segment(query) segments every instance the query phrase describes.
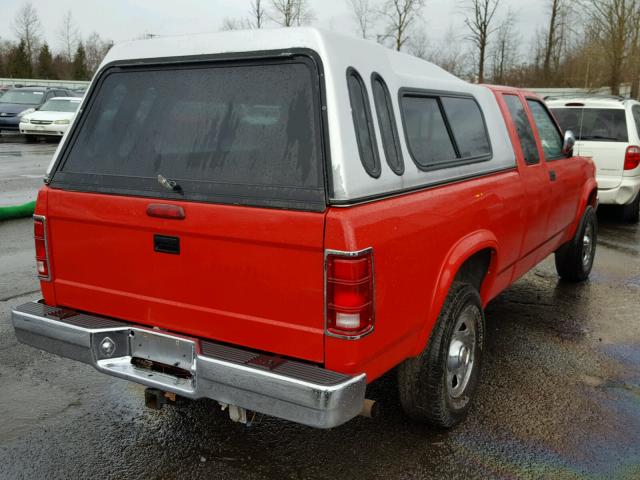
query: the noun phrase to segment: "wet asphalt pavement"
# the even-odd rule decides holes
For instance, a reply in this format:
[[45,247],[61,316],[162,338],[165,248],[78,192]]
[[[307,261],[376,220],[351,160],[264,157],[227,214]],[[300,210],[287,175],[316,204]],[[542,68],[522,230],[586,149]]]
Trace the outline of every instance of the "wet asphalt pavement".
[[[231,423],[213,402],[203,401],[184,407],[151,411],[143,406],[143,387],[96,373],[91,367],[56,357],[17,343],[10,322],[10,307],[39,298],[33,268],[32,225],[30,219],[0,222],[0,479],[146,478],[159,479],[211,478],[236,479],[325,478],[329,479],[416,478],[548,478],[552,479],[603,478],[640,479],[640,228],[623,224],[604,211],[593,275],[588,283],[577,285],[559,283],[551,257],[493,301],[487,311],[487,342],[482,382],[469,418],[449,433],[410,423],[400,412],[393,372],[371,385],[369,396],[384,403],[383,417],[375,420],[358,418],[334,430],[322,431],[267,417],[252,427]],[[29,149],[18,167],[27,170],[52,152],[52,144],[14,145],[13,150]],[[7,145],[0,143],[0,199],[5,193],[7,160],[1,152]]]
[[57,146],[57,139],[43,139],[33,143],[26,143],[24,138],[19,135],[2,132],[0,136],[0,207],[8,205],[15,205],[34,200],[38,189],[42,184],[42,178],[53,155]]

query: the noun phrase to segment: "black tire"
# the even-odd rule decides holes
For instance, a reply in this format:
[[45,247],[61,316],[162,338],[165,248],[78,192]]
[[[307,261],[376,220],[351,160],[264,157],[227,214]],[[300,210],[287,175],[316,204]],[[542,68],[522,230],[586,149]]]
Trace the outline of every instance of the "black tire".
[[558,275],[564,280],[572,282],[580,282],[585,281],[589,277],[593,264],[596,252],[597,238],[597,222],[595,212],[592,206],[587,206],[575,235],[573,239],[562,246],[555,253],[555,264]]
[[629,204],[625,205],[621,207],[621,213],[623,221],[630,223],[638,223],[640,220],[640,192],[633,201]]
[[[450,428],[461,422],[467,414],[480,377],[484,339],[484,315],[479,294],[471,285],[455,281],[450,290],[426,348],[419,356],[405,360],[398,368],[398,385],[400,400],[404,411],[412,419],[441,428]],[[454,342],[464,330],[459,327],[461,321],[470,324],[465,328],[474,328],[473,350],[470,352],[471,362],[457,386],[449,364],[450,356],[450,349],[457,350]],[[460,349],[458,357],[451,356],[459,360],[466,355]]]

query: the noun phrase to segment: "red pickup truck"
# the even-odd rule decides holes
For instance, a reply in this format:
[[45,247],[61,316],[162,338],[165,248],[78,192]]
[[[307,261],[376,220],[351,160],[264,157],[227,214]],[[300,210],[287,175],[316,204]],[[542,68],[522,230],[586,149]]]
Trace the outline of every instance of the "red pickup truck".
[[401,403],[409,417],[443,427],[451,427],[464,418],[479,380],[485,333],[484,308],[489,301],[554,251],[559,275],[570,282],[587,279],[595,255],[597,189],[591,160],[572,156],[573,135],[562,132],[542,101],[530,93],[511,88],[471,85],[424,61],[367,42],[302,28],[151,39],[115,45],[101,66],[76,117],[55,156],[38,196],[34,225],[37,267],[44,299],[17,307],[11,314],[18,340],[94,366],[98,371],[148,386],[150,398],[212,398],[228,408],[233,419],[245,420],[247,409],[322,428],[342,424],[366,409],[365,386],[396,366]]

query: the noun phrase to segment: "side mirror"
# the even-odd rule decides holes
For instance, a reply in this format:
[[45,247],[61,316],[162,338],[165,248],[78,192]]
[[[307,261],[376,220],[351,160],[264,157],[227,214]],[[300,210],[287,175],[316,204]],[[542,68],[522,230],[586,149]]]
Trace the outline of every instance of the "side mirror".
[[566,130],[564,137],[564,140],[562,149],[562,153],[567,156],[573,156],[573,150],[576,140],[574,133],[570,130]]

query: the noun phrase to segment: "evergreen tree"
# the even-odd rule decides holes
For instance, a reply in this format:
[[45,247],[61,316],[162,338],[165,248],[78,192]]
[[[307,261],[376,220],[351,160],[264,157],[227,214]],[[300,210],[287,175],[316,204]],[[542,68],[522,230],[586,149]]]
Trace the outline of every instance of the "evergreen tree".
[[16,78],[31,78],[33,74],[33,69],[26,45],[25,41],[21,40],[18,44],[11,49],[9,53],[7,65],[7,70],[10,76]]
[[55,73],[53,69],[53,58],[50,50],[47,43],[45,42],[40,49],[38,57],[38,65],[37,74],[39,78],[50,79],[55,79],[56,77]]
[[82,43],[79,43],[73,61],[73,68],[72,75],[74,80],[89,80],[89,76],[87,66],[86,52],[84,47]]
[[53,72],[56,79],[71,79],[72,63],[68,62],[65,55],[61,54],[57,54],[53,57],[52,68]]

